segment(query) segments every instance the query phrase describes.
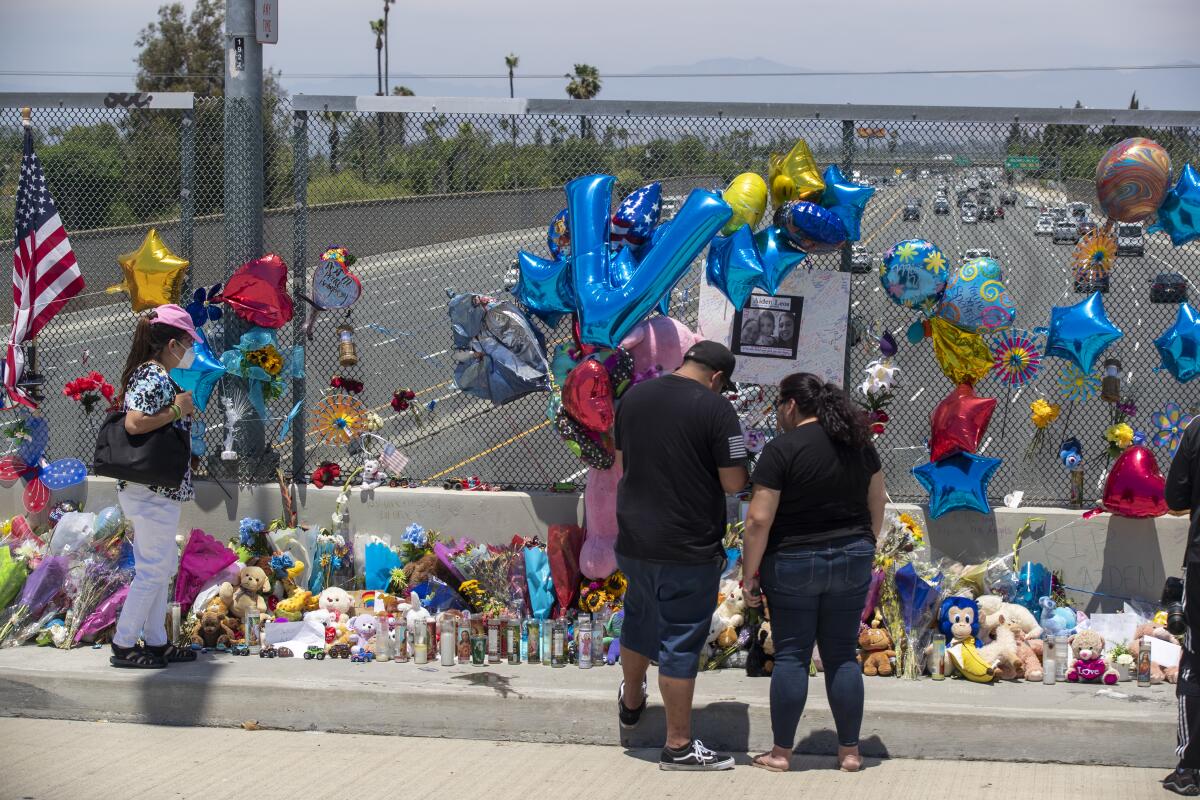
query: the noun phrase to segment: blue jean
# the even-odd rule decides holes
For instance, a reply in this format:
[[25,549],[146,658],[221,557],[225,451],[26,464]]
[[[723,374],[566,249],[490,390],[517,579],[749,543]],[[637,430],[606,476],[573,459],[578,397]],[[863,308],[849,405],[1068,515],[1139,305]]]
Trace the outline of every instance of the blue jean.
[[849,537],[819,544],[793,547],[765,556],[760,572],[762,588],[767,599],[775,651],[775,666],[771,676],[770,699],[774,745],[790,750],[794,747],[796,730],[807,699],[809,667],[815,641],[819,645],[828,697],[840,745],[850,747],[858,744],[863,708],[862,672],[856,657],[859,624],[871,578],[874,553],[874,542],[862,537]]

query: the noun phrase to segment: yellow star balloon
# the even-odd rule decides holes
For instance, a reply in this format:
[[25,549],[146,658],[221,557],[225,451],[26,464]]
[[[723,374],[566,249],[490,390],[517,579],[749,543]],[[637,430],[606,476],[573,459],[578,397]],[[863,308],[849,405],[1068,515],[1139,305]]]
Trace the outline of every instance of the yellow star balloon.
[[752,230],[759,224],[765,211],[767,199],[767,185],[760,175],[751,171],[736,176],[722,194],[723,198],[733,209],[733,214],[721,231],[721,235],[729,235],[736,231],[743,225],[749,225]]
[[818,201],[825,188],[812,153],[805,140],[799,139],[787,155],[771,154],[769,161],[768,182],[771,192],[772,201],[777,208],[786,202],[796,200]]
[[179,301],[183,275],[189,264],[187,260],[177,257],[164,243],[155,228],[151,228],[138,250],[118,256],[118,261],[123,273],[123,281],[106,289],[107,293],[126,292],[130,296],[132,308],[136,312]]

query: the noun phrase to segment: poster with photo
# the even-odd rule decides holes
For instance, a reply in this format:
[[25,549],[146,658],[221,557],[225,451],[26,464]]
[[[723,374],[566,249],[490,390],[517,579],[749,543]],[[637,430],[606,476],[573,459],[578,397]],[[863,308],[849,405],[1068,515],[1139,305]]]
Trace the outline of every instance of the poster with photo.
[[735,313],[733,322],[730,349],[737,356],[747,356],[793,360],[797,358],[797,347],[800,331],[804,298],[797,296],[772,296],[755,294],[751,296],[745,308]]
[[742,310],[738,313],[719,290],[702,280],[698,328],[703,337],[726,344],[737,358],[735,381],[773,386],[790,373],[802,371],[811,372],[839,385],[844,382],[846,336],[849,314],[851,277],[849,273],[799,268],[786,278],[774,297],[757,289]]

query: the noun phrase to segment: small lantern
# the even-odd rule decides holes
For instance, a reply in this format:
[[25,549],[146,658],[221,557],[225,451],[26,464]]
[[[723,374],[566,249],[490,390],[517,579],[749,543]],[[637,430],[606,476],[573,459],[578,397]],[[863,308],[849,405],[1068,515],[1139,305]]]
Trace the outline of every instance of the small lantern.
[[358,359],[354,339],[354,328],[348,323],[344,323],[337,328],[337,332],[339,341],[339,364],[344,367],[349,367],[357,365]]
[[1121,362],[1115,358],[1108,358],[1104,360],[1101,388],[1101,398],[1108,403],[1117,403],[1121,401],[1121,385],[1123,374]]

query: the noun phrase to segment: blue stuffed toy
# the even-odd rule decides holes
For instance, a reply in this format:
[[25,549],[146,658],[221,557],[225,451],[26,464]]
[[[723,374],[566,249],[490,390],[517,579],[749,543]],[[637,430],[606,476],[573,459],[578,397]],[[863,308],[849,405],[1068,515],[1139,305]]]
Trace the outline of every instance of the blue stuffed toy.
[[[938,626],[939,630],[945,637],[948,648],[953,642],[952,627],[955,622],[961,622],[965,612],[971,610],[971,633],[976,647],[982,647],[983,643],[979,638],[979,624],[980,612],[976,601],[967,597],[947,597],[941,604],[938,617],[939,622]],[[951,614],[951,608],[956,609],[952,618]]]

